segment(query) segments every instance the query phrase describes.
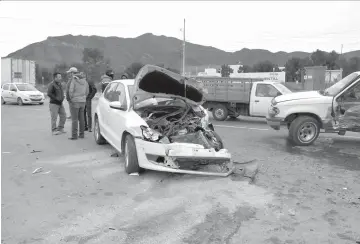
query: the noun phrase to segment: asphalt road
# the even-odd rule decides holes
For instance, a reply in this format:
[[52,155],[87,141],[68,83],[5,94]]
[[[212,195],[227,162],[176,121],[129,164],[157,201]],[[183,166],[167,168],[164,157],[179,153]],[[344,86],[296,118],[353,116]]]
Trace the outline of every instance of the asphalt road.
[[[89,132],[84,140],[68,141],[69,135],[51,136],[48,106],[47,102],[43,106],[29,106],[5,105],[1,106],[2,136],[2,243],[155,243],[347,243],[355,243],[360,240],[359,216],[360,204],[360,136],[354,133],[343,137],[323,134],[313,146],[304,148],[294,147],[286,140],[286,130],[274,131],[261,120],[240,119],[214,123],[218,132],[231,152],[235,161],[240,163],[254,160],[260,167],[254,183],[238,174],[225,178],[182,175],[148,171],[138,176],[129,176],[124,172],[123,159],[110,156],[114,151],[109,145],[97,146]],[[37,167],[43,167],[43,173],[31,174]],[[70,132],[70,121],[66,122],[66,130]]]

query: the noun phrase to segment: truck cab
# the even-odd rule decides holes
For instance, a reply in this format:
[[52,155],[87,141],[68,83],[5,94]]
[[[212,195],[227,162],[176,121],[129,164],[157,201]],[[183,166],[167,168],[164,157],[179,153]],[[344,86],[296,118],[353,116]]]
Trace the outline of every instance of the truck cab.
[[268,110],[267,121],[268,125],[274,129],[279,130],[281,125],[286,125],[289,131],[289,138],[295,145],[302,146],[312,145],[318,137],[320,132],[329,133],[337,133],[344,136],[347,131],[360,132],[360,71],[350,74],[330,87],[322,91],[316,91],[300,92],[278,96],[272,100]]

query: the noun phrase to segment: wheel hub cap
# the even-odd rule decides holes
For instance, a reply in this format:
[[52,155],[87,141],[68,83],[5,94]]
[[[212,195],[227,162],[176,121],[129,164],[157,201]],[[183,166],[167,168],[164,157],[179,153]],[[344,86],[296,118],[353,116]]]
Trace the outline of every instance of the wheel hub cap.
[[315,138],[317,128],[315,124],[309,122],[304,124],[303,124],[298,133],[298,137],[300,141],[305,142],[309,142]]
[[127,168],[129,164],[128,151],[128,143],[126,143],[125,146],[125,160],[126,166]]
[[224,115],[224,113],[222,109],[218,109],[215,111],[215,115],[218,117],[223,117]]

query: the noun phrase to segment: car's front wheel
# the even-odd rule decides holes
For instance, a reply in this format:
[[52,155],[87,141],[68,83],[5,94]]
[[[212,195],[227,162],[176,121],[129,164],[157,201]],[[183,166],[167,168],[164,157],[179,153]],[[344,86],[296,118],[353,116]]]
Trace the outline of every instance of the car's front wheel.
[[17,103],[20,107],[21,106],[23,105],[23,101],[22,98],[18,97],[17,99]]
[[290,125],[289,130],[289,137],[296,145],[301,146],[307,146],[312,144],[318,137],[320,133],[320,127],[319,123],[315,118],[308,116],[300,116],[295,119]]
[[94,131],[94,135],[95,141],[98,145],[101,145],[106,144],[106,140],[101,134],[99,120],[97,116],[95,116],[94,123],[94,127],[95,127]]
[[125,162],[125,169],[126,173],[130,174],[133,173],[139,173],[141,170],[140,166],[139,166],[137,154],[136,147],[134,139],[131,135],[126,135],[125,142],[124,152]]

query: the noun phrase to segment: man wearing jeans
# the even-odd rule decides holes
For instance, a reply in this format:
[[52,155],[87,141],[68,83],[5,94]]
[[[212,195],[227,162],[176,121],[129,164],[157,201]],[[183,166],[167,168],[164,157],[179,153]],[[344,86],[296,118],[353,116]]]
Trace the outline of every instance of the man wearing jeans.
[[89,81],[88,80],[89,89],[89,93],[86,99],[86,104],[84,112],[85,126],[85,131],[93,132],[92,131],[92,100],[95,96],[97,91],[95,86],[93,82]]
[[[75,140],[79,138],[84,138],[85,125],[84,118],[84,109],[85,111],[86,98],[89,92],[89,87],[85,77],[84,73],[79,73],[81,74],[71,72],[71,69],[67,72],[70,73],[71,79],[69,85],[68,92],[70,103],[71,114],[72,124],[72,134],[69,140]],[[79,127],[79,135],[78,132],[78,125]]]
[[[60,73],[54,73],[53,78],[54,76],[54,81],[49,84],[47,94],[50,99],[49,108],[50,108],[51,120],[51,128],[53,135],[58,135],[64,133],[65,133],[64,128],[65,123],[66,119],[66,114],[65,109],[63,105],[64,95],[64,93],[61,82],[62,78]],[[57,125],[57,119],[59,115],[60,120],[58,126]]]

